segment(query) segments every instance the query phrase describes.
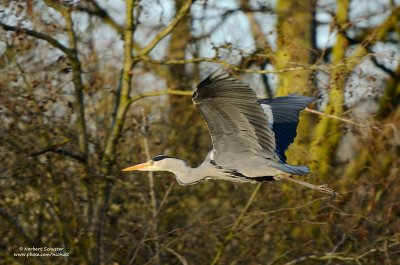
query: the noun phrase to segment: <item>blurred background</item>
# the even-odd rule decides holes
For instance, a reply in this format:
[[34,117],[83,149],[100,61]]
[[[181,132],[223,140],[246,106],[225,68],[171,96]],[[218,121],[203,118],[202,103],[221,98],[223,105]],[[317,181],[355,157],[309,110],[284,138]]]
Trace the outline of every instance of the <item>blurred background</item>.
[[[2,0],[0,7],[0,264],[400,264],[400,181],[399,34],[400,0],[251,0],[194,0],[122,0],[71,1],[34,0],[22,1]],[[192,103],[191,95],[197,84],[217,68],[223,68],[248,82],[261,97],[274,97],[296,93],[317,98],[301,116],[297,139],[288,152],[288,163],[310,166],[312,172],[306,179],[312,183],[327,184],[343,195],[339,200],[296,185],[276,182],[258,185],[213,181],[207,181],[191,186],[179,186],[171,173],[120,173],[122,168],[145,161],[154,155],[163,154],[183,158],[193,166],[200,164],[212,146],[206,125]],[[17,257],[20,247],[62,247],[69,257]]]

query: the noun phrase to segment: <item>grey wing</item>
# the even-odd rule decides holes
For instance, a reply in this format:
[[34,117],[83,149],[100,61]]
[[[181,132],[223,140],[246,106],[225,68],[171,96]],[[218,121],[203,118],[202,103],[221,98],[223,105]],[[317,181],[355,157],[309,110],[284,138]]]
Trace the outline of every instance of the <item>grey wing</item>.
[[257,95],[249,86],[240,80],[230,76],[224,71],[218,70],[198,85],[193,97],[193,102],[200,111],[208,126],[211,135],[214,148],[212,158],[219,165],[243,171],[253,171],[257,167],[265,169],[267,160],[280,161],[275,152],[275,139],[274,134],[268,123],[268,118],[257,101]]

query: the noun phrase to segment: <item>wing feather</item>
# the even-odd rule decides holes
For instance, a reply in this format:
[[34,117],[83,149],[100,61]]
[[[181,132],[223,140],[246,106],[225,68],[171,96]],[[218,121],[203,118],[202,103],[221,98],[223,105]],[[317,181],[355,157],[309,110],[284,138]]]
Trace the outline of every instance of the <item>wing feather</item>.
[[193,101],[207,123],[212,139],[214,150],[213,157],[216,163],[234,168],[238,168],[251,167],[258,163],[264,167],[267,160],[280,161],[275,152],[275,139],[273,131],[268,124],[268,120],[262,108],[257,101],[257,95],[249,86],[240,80],[230,76],[224,71],[218,70],[211,75],[199,84],[193,96]]

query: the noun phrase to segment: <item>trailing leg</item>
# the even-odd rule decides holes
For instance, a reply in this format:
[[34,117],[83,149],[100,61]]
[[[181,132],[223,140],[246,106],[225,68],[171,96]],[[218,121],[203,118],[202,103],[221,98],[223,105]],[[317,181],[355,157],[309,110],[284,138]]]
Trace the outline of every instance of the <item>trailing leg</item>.
[[332,189],[331,189],[326,185],[315,185],[298,179],[290,175],[280,175],[275,177],[273,177],[277,180],[281,180],[293,182],[318,191],[321,192],[329,194],[335,197],[339,197],[339,194]]

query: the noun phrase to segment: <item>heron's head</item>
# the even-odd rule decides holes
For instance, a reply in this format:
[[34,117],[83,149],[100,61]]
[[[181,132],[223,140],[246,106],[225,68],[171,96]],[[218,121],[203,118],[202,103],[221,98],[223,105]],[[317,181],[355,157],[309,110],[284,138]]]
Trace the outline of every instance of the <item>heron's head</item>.
[[186,162],[180,159],[175,158],[163,155],[159,155],[154,157],[150,160],[144,163],[136,165],[124,169],[121,171],[170,171],[176,167],[182,166],[182,165],[186,166]]

